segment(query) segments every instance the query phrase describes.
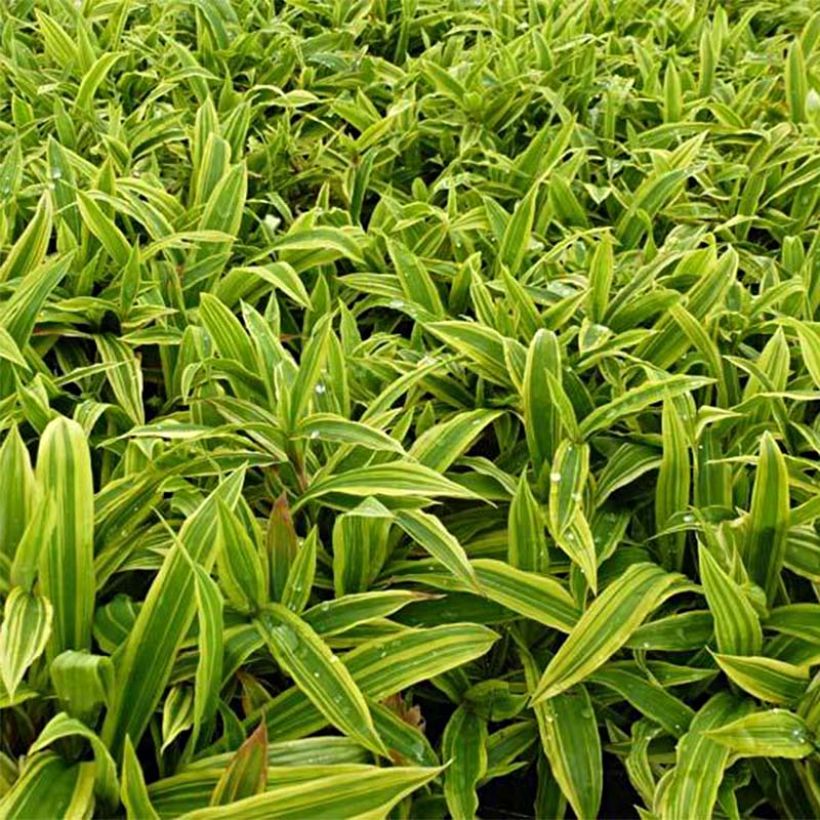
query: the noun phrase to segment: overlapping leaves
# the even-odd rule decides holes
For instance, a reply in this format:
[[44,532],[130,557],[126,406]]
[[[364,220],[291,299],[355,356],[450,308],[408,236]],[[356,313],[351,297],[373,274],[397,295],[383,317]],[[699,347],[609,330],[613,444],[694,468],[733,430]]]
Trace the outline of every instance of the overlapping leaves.
[[[636,804],[644,817],[818,815],[820,504],[820,324],[820,17],[809,3],[706,6],[660,3],[258,1],[158,3],[7,2],[0,11],[0,645],[0,813],[4,816],[338,816],[627,815]],[[604,775],[621,765],[631,789],[622,802]]]

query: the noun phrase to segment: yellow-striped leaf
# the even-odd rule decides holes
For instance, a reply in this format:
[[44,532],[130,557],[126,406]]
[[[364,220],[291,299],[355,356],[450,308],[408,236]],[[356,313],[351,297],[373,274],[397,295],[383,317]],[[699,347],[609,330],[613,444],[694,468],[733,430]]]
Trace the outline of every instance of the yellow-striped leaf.
[[709,732],[751,711],[751,704],[747,701],[740,701],[726,692],[721,692],[712,698],[698,711],[688,731],[677,744],[675,764],[662,797],[660,814],[663,820],[689,820],[694,817],[711,817],[717,798],[718,792],[729,757],[729,749],[715,741]]
[[552,464],[550,478],[549,513],[550,531],[557,542],[566,532],[574,520],[583,500],[583,495],[589,472],[589,446],[583,443],[577,444],[565,439],[561,442],[556,450]]
[[751,579],[767,592],[767,598],[771,604],[778,585],[786,550],[786,539],[789,522],[789,484],[787,468],[782,453],[771,435],[768,431],[762,438],[749,516],[747,533],[743,549],[743,558]]
[[396,524],[417,543],[469,586],[477,590],[480,586],[477,580],[473,569],[462,546],[435,516],[418,510],[397,510],[395,514]]
[[807,666],[799,666],[771,658],[750,656],[736,656],[716,654],[715,659],[720,667],[730,680],[755,697],[768,702],[785,705],[796,702],[807,689],[809,678],[809,671]]
[[487,771],[487,721],[471,709],[469,705],[461,705],[451,716],[444,730],[442,741],[442,758],[449,762],[445,773],[444,784],[444,793],[451,816],[468,820],[475,817],[479,803],[476,787]]
[[387,755],[383,743],[377,734],[364,697],[347,667],[341,663],[319,636],[299,617],[283,606],[271,603],[256,619],[260,633],[278,662],[327,720],[343,732],[377,753]]
[[127,820],[159,820],[159,816],[156,812],[151,803],[146,786],[142,770],[131,740],[128,736],[125,742],[121,781],[120,786],[121,792],[120,796],[122,804],[125,808]]
[[580,613],[571,594],[559,581],[543,575],[514,568],[501,561],[490,559],[478,559],[471,562],[482,590],[489,598],[523,616],[563,632],[571,632],[580,617]]
[[[685,510],[689,502],[691,465],[685,427],[673,401],[668,400],[664,402],[662,414],[662,430],[663,452],[655,493],[655,512],[657,527],[661,530],[667,527],[671,518]],[[660,544],[665,566],[672,570],[682,570],[686,532],[682,531],[660,537]]]
[[545,670],[532,696],[532,702],[536,703],[551,698],[583,680],[622,647],[641,623],[670,594],[670,588],[681,580],[681,576],[664,572],[660,567],[649,563],[632,564],[622,576],[603,591],[586,610]]
[[[318,777],[300,782],[277,785],[256,796],[238,801],[230,805],[230,813],[245,820],[266,820],[273,817],[294,820],[307,817],[366,818],[385,817],[402,799],[440,774],[442,768],[400,767],[383,768],[371,767],[357,767],[355,771]],[[215,806],[181,815],[186,820],[214,820],[225,817],[226,808]]]
[[39,562],[40,589],[54,607],[54,619],[48,653],[51,660],[66,649],[87,650],[91,648],[91,630],[95,598],[94,559],[93,555],[94,533],[94,493],[90,453],[85,432],[77,422],[59,416],[47,425],[40,440],[36,469],[37,480],[42,492],[54,499],[55,523],[48,541],[42,547]]
[[742,757],[790,758],[799,759],[810,755],[816,751],[811,732],[801,717],[784,709],[773,709],[768,711],[750,714],[710,730],[706,733],[707,737],[730,750],[735,755]]
[[762,634],[759,618],[752,605],[740,587],[721,567],[706,547],[701,546],[699,552],[700,575],[709,608],[713,616],[716,640],[720,652],[724,654],[737,655],[756,655],[762,646]]
[[53,207],[51,198],[46,191],[42,196],[31,220],[9,252],[0,269],[0,283],[21,278],[35,270],[43,261],[51,238],[53,222]]
[[29,592],[16,586],[9,594],[4,604],[3,621],[0,625],[0,677],[9,696],[13,697],[30,664],[44,651],[52,629],[53,610],[49,601],[43,597]]
[[549,562],[545,533],[545,522],[541,510],[534,497],[525,473],[523,472],[511,503],[508,518],[508,546],[507,555],[510,566],[526,571],[535,572],[546,570]]
[[[552,775],[578,818],[593,818],[598,816],[603,790],[603,766],[601,745],[594,708],[586,688],[580,685],[551,698],[534,703],[533,707],[536,717],[541,741]],[[526,649],[519,647],[528,689],[532,695],[537,691],[538,670],[534,660]]]
[[125,643],[117,666],[114,698],[107,712],[102,731],[102,738],[116,758],[121,755],[125,736],[129,734],[133,742],[138,742],[161,698],[170,676],[176,654],[196,614],[195,580],[189,566],[192,559],[207,571],[211,568],[220,549],[218,511],[220,500],[230,508],[236,504],[244,479],[244,471],[238,470],[217,486],[186,520],[179,534],[179,542],[170,550],[151,586]]

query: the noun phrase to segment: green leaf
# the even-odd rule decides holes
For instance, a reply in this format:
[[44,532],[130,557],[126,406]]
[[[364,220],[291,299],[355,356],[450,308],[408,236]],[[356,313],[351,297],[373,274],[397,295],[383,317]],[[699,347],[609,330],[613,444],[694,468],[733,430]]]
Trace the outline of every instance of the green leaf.
[[674,652],[699,649],[711,640],[714,632],[714,618],[709,610],[693,610],[651,621],[638,628],[627,642],[627,647],[643,649]]
[[123,648],[116,670],[114,697],[106,715],[101,737],[116,758],[120,755],[126,734],[135,742],[140,739],[161,697],[170,676],[176,654],[196,614],[195,578],[190,569],[190,561],[198,563],[207,571],[213,564],[220,547],[218,512],[220,501],[230,507],[236,503],[244,478],[241,469],[221,483],[195,510],[186,520],[179,534],[179,541],[168,553],[148,592]]
[[[62,256],[45,262],[28,273],[14,290],[12,296],[4,305],[0,322],[21,351],[28,344],[36,323],[37,317],[48,297],[67,274],[71,260],[69,256]],[[14,387],[14,378],[11,364],[0,360],[0,396],[8,395]]]
[[124,754],[121,783],[121,801],[125,808],[127,820],[158,820],[158,816],[151,803],[145,783],[143,773],[135,751],[129,737],[125,737]]
[[330,336],[332,332],[331,325],[332,316],[326,315],[315,327],[312,335],[306,344],[300,363],[298,374],[291,390],[289,424],[290,430],[295,430],[298,423],[307,410],[314,396],[314,392],[318,385],[328,354]]
[[418,257],[401,242],[388,240],[387,247],[394,268],[398,276],[403,292],[408,299],[428,311],[435,317],[443,316],[444,310],[439,293],[432,278]]
[[[445,673],[487,653],[499,636],[491,630],[475,624],[459,623],[424,629],[404,630],[391,637],[370,640],[357,647],[343,657],[343,662],[361,691],[370,698],[379,700],[408,688],[416,683]],[[321,713],[298,688],[292,688],[275,698],[266,713],[269,735],[276,738],[299,737],[321,728],[325,722]]]
[[301,497],[293,509],[299,509],[308,501],[332,493],[361,497],[371,496],[396,497],[412,496],[421,497],[443,497],[474,499],[476,494],[430,469],[419,464],[408,461],[362,467],[357,470],[321,479],[311,484],[307,491]]
[[56,741],[71,737],[78,737],[89,741],[94,757],[94,767],[95,791],[105,811],[112,811],[118,805],[120,789],[115,763],[108,750],[96,734],[79,720],[70,717],[64,713],[60,713],[50,720],[30,748],[30,753],[41,751]]
[[268,522],[265,539],[266,552],[269,575],[269,590],[273,600],[281,600],[284,593],[287,580],[298,550],[298,539],[295,531],[291,512],[286,495],[282,494],[274,502]]
[[510,382],[509,372],[505,361],[504,338],[495,330],[477,322],[459,321],[444,321],[426,324],[426,329],[443,342],[470,361],[477,371],[495,383],[507,386]]
[[97,238],[114,261],[119,267],[124,268],[128,265],[132,253],[132,249],[124,234],[110,217],[106,215],[94,199],[83,191],[77,191],[77,199],[80,213],[85,224],[89,231]]
[[437,517],[417,510],[396,510],[395,515],[395,523],[411,538],[445,566],[457,577],[461,579],[471,588],[478,589],[479,585],[472,567],[463,548],[451,533],[449,533]]
[[588,607],[548,665],[532,695],[532,702],[536,703],[551,698],[583,680],[623,646],[633,632],[643,621],[670,593],[670,587],[679,582],[681,576],[665,572],[655,565],[647,563],[632,564],[618,581],[610,586]]
[[183,734],[193,727],[194,720],[194,693],[190,686],[173,686],[163,704],[161,730],[162,744],[159,751],[163,753]]
[[83,77],[74,101],[74,107],[76,111],[83,111],[90,110],[90,106],[98,89],[115,63],[124,55],[120,53],[104,53],[89,67]]
[[820,388],[820,327],[819,323],[795,322],[794,327],[799,339],[803,360],[816,388]]
[[698,712],[691,724],[689,730],[677,744],[675,763],[670,775],[667,787],[661,798],[662,806],[661,816],[666,820],[686,820],[692,817],[711,817],[724,771],[729,762],[729,750],[712,738],[711,731],[748,712],[751,704],[734,699],[728,692],[721,692],[709,700]]
[[32,756],[21,776],[0,801],[0,815],[7,817],[46,817],[53,818],[88,816],[94,811],[94,763],[69,764],[61,757],[48,752]]
[[555,407],[547,373],[552,375],[559,381],[561,377],[561,356],[557,338],[551,331],[540,330],[533,338],[528,349],[522,391],[522,396],[526,437],[531,459],[537,476],[544,465],[551,462],[559,439],[561,428],[561,412]]
[[[600,739],[595,713],[586,687],[578,686],[548,699],[533,704],[543,749],[549,764],[550,772],[578,817],[598,817],[603,789],[603,765]],[[519,646],[528,688],[532,696],[537,689],[538,669],[529,653]]]
[[785,73],[786,98],[789,114],[792,122],[799,123],[806,121],[806,101],[808,94],[807,69],[801,45],[799,40],[795,40],[789,48],[786,61]]
[[237,280],[246,280],[250,276],[255,277],[283,292],[301,306],[307,308],[311,307],[310,297],[300,277],[290,265],[284,262],[277,262],[262,266],[245,266],[233,268],[228,275],[220,281],[216,294],[221,301],[231,307],[234,303],[239,286]]
[[710,730],[706,734],[712,740],[729,749],[736,755],[742,757],[790,758],[799,759],[812,754],[815,750],[811,733],[802,718],[786,710],[773,709],[766,712],[756,712]]
[[[406,796],[433,779],[441,772],[441,768],[400,767],[384,768],[369,767],[364,770],[315,778],[301,783],[279,785],[269,789],[262,794],[233,803],[230,809],[231,813],[252,820],[267,818],[287,818],[291,820],[307,817],[383,817]],[[223,817],[226,810],[220,806],[191,812],[184,815],[185,820],[206,820]]]
[[142,425],[146,422],[143,401],[143,375],[139,363],[130,348],[111,334],[102,334],[97,337],[97,343],[103,362],[109,366],[106,372],[106,376],[119,404],[135,425]]
[[[27,528],[31,529],[31,523],[27,520],[35,505],[36,495],[35,480],[28,451],[16,425],[13,425],[7,434],[0,450],[0,493],[5,502],[0,506],[0,554],[14,560],[19,552],[18,546]],[[30,589],[34,577],[29,577],[26,584],[21,578],[13,579],[13,583],[24,585]],[[41,545],[37,544],[38,552]]]
[[689,726],[694,715],[692,709],[659,686],[628,670],[609,664],[596,671],[590,678],[591,682],[605,686],[621,695],[633,706],[644,715],[660,725],[673,736],[679,737]]
[[772,703],[785,705],[796,702],[807,689],[809,677],[808,668],[765,657],[734,656],[717,654],[715,659],[720,667],[730,680],[755,697]]
[[699,552],[700,574],[709,608],[714,618],[715,635],[719,651],[724,654],[743,655],[756,655],[762,646],[762,633],[758,616],[744,592],[720,566],[716,560],[705,547],[701,546]]
[[362,623],[388,616],[414,601],[423,600],[426,596],[422,593],[396,589],[343,595],[331,601],[325,601],[314,606],[302,613],[302,618],[320,635],[331,635],[344,632]]
[[380,452],[392,452],[404,455],[403,445],[388,434],[371,425],[349,420],[332,413],[314,413],[300,420],[295,430],[295,435],[311,439],[356,445]]
[[24,277],[28,275],[38,268],[44,260],[51,237],[53,221],[53,207],[51,199],[47,192],[40,199],[33,217],[23,232],[14,244],[0,268],[0,283]]
[[446,769],[444,781],[444,793],[451,816],[459,818],[475,818],[479,803],[476,787],[485,774],[487,767],[487,721],[478,715],[467,706],[461,705],[453,714],[445,727],[442,742],[442,756],[449,764]]
[[519,272],[529,246],[535,215],[535,207],[540,185],[536,181],[525,196],[517,205],[508,223],[500,244],[498,255],[499,260],[515,275]]
[[52,629],[53,608],[50,602],[43,597],[16,587],[10,593],[5,601],[3,621],[0,625],[0,676],[7,692],[13,697],[28,668],[44,651]]
[[486,427],[499,417],[499,412],[479,409],[458,414],[445,422],[432,426],[416,439],[408,454],[422,465],[438,472],[443,472],[449,468],[457,458],[464,454],[482,433]]
[[770,433],[765,433],[762,438],[748,522],[748,527],[742,553],[750,578],[767,592],[767,598],[771,604],[777,589],[786,550],[786,539],[789,522],[789,485],[787,468],[782,454]]
[[223,600],[217,585],[202,567],[191,561],[191,570],[195,577],[195,594],[199,632],[198,646],[199,654],[195,678],[193,720],[193,744],[200,734],[205,734],[216,716],[223,673],[224,633]]
[[313,586],[316,569],[318,538],[317,531],[315,527],[309,534],[300,547],[290,570],[284,592],[281,601],[282,605],[294,612],[301,613],[308,602]]
[[114,679],[113,665],[109,657],[69,650],[57,656],[51,664],[49,670],[54,689],[62,707],[70,716],[92,726],[101,706],[109,702]]
[[584,489],[589,475],[589,446],[585,444],[576,444],[565,439],[557,447],[552,464],[552,470],[550,475],[549,516],[550,529],[554,539],[558,542],[569,528],[581,507]]
[[598,323],[602,323],[606,314],[614,275],[615,266],[611,234],[605,233],[597,244],[590,264],[589,277],[589,293],[587,303],[587,307],[591,321]]
[[483,592],[491,599],[521,615],[557,630],[570,633],[581,616],[571,595],[559,581],[533,572],[527,572],[493,559],[477,559],[472,562],[473,569]]
[[[685,510],[689,502],[691,469],[687,437],[685,427],[673,401],[664,401],[662,415],[662,429],[663,451],[655,494],[655,512],[657,527],[662,530],[668,527],[671,519]],[[686,531],[662,536],[660,543],[665,566],[670,569],[680,571],[683,566]]]
[[388,754],[376,732],[365,699],[351,674],[315,632],[299,617],[283,606],[271,603],[258,617],[257,622],[260,633],[278,662],[327,720],[343,732],[378,754]]
[[247,370],[252,373],[256,371],[256,357],[250,341],[240,322],[223,303],[219,298],[204,292],[200,297],[200,314],[203,324],[221,357],[234,360],[243,366]]
[[773,629],[779,632],[812,642],[820,642],[820,604],[812,603],[797,603],[778,607],[772,610],[765,622],[766,629]]
[[397,694],[386,700],[384,706],[370,699],[368,703],[375,727],[390,751],[391,759],[398,765],[406,765],[439,766],[439,760],[423,732],[423,721],[419,727],[413,724],[420,714],[418,707],[407,707],[401,696]]
[[334,589],[338,597],[367,590],[380,571],[387,556],[389,534],[393,516],[377,499],[367,498],[351,511],[337,517],[334,524],[332,537]]
[[60,416],[47,425],[40,440],[36,470],[37,481],[43,493],[54,499],[55,524],[40,554],[39,577],[42,594],[49,599],[54,608],[54,617],[48,649],[49,658],[53,659],[66,649],[87,650],[91,648],[91,634],[95,597],[94,564],[94,495],[91,458],[85,432],[78,423]]
[[219,540],[221,547],[217,553],[216,560],[220,584],[224,590],[228,601],[238,610],[245,613],[258,611],[268,600],[267,580],[259,553],[239,518],[223,501],[218,504]]
[[580,431],[585,438],[613,425],[626,416],[635,414],[662,400],[668,400],[685,393],[695,390],[712,382],[710,378],[674,375],[665,378],[647,382],[626,392],[612,401],[593,410],[580,424]]
[[546,570],[549,560],[544,529],[545,525],[542,513],[534,497],[525,473],[523,472],[511,504],[508,517],[508,561],[511,566],[523,570],[533,572]]

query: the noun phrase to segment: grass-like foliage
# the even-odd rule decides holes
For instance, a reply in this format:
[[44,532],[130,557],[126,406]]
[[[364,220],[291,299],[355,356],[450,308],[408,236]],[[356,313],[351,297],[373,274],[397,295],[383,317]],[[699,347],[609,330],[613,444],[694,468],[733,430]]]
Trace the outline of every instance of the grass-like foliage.
[[0,815],[4,818],[417,818],[637,816],[659,820],[820,816],[820,420],[820,11],[807,0],[0,0]]

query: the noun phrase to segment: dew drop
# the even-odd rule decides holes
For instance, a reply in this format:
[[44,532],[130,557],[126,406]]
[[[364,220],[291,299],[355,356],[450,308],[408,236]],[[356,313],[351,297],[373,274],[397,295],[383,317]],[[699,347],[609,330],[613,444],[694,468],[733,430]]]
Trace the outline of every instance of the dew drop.
[[324,394],[326,391],[326,387],[323,383],[319,382],[321,383],[317,383],[314,389],[317,394]]
[[559,483],[561,480],[561,474],[558,472],[552,472],[550,476],[550,480],[554,483]]

